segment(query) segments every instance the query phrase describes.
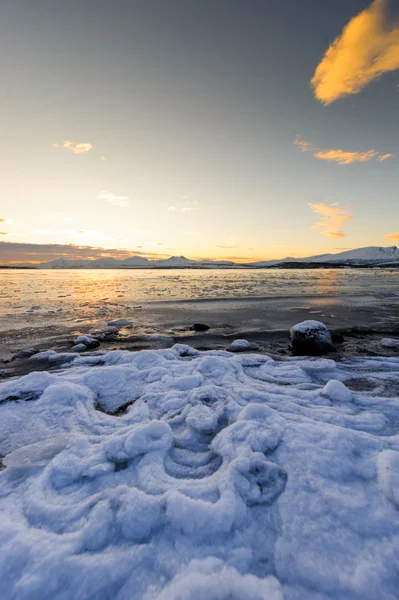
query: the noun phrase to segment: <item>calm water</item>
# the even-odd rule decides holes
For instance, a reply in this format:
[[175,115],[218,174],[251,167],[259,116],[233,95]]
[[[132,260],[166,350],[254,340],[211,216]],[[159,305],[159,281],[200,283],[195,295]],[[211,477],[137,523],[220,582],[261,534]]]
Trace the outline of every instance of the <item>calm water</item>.
[[28,270],[0,271],[0,330],[5,330],[73,322],[92,322],[116,315],[125,315],[143,303],[205,299],[221,299],[295,297],[299,298],[317,296],[344,297],[368,297],[386,299],[399,297],[399,271],[366,269],[362,270],[259,270],[255,271],[235,270],[88,270],[34,271]]

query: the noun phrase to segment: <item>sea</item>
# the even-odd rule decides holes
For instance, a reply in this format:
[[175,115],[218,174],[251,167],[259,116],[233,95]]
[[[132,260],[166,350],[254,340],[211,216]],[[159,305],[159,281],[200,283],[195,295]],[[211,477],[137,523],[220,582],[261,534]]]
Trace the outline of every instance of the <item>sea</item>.
[[172,335],[188,329],[195,322],[203,322],[219,332],[247,330],[268,330],[288,328],[297,322],[309,318],[321,320],[332,327],[368,326],[391,327],[399,326],[399,271],[394,269],[346,269],[269,269],[249,270],[241,269],[99,270],[38,270],[9,269],[0,271],[0,346],[19,347],[45,339],[50,330],[52,338],[59,333],[93,333],[113,319],[123,318],[132,320],[137,333]]

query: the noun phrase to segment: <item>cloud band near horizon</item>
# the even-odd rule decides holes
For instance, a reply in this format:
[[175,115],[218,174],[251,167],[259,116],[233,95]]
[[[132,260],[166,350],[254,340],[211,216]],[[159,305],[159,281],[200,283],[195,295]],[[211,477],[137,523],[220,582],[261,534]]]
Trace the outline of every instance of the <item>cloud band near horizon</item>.
[[30,263],[35,264],[60,258],[64,258],[70,260],[81,260],[107,258],[125,259],[135,255],[145,258],[150,258],[161,259],[169,257],[169,254],[147,252],[134,249],[120,249],[116,248],[108,249],[94,246],[67,244],[41,244],[22,242],[6,242],[0,241],[0,264],[7,264]]

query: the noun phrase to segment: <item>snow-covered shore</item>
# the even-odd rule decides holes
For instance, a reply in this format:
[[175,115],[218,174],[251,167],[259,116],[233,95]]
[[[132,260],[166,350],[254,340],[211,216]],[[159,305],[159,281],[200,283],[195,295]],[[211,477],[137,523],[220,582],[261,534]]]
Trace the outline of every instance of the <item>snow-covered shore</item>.
[[234,354],[223,351],[202,352],[181,344],[169,349],[132,352],[115,351],[93,356],[64,355],[65,367],[57,373],[39,372],[0,383],[0,450],[5,468],[0,474],[0,591],[2,600],[64,599],[253,600],[397,599],[399,575],[399,358],[354,358],[338,362],[328,359],[293,358],[276,361],[264,354]]

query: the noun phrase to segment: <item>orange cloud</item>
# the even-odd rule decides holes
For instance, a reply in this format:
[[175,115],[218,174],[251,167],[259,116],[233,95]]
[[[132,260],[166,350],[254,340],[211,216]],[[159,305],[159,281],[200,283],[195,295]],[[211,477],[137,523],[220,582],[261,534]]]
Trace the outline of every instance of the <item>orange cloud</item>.
[[0,235],[7,235],[7,232],[0,231]]
[[65,140],[63,143],[63,148],[65,148],[69,150],[75,154],[83,154],[88,152],[94,148],[94,145],[90,143],[86,142],[77,143],[73,142],[70,140]]
[[346,235],[340,228],[342,224],[350,222],[354,217],[348,212],[350,207],[341,207],[339,203],[333,203],[328,205],[323,203],[315,204],[310,203],[309,206],[313,212],[320,216],[320,220],[311,227],[313,229],[318,229],[325,236],[331,238],[342,238]]
[[342,165],[348,165],[357,162],[367,162],[375,158],[379,163],[395,156],[394,154],[388,153],[384,154],[373,149],[366,151],[345,151],[341,149],[331,148],[324,149],[313,147],[312,143],[300,139],[300,135],[297,135],[293,143],[301,148],[301,151],[306,152],[311,151],[314,157],[331,162],[336,162]]
[[384,235],[384,238],[390,239],[394,240],[399,241],[399,232],[395,233],[393,233]]
[[392,154],[381,155],[374,150],[364,151],[365,152],[353,151],[346,151],[339,149],[328,149],[324,150],[320,150],[314,153],[314,157],[331,162],[337,162],[338,164],[345,165],[351,164],[355,162],[367,162],[375,158],[381,162],[381,157],[385,157],[382,160],[384,160],[393,156]]
[[300,147],[301,151],[305,152],[310,151],[311,151],[312,147],[312,143],[307,141],[301,140],[299,134],[298,135],[297,133],[296,138],[293,143],[296,145]]
[[399,23],[395,23],[388,29],[386,25],[386,18],[387,0],[374,0],[370,6],[351,19],[342,32],[329,47],[316,69],[311,82],[315,98],[325,105],[329,104],[345,96],[358,93],[371,82],[387,72],[393,71],[399,68]]
[[[93,144],[85,142],[76,143],[70,140],[65,140],[62,144],[63,148],[68,150],[75,154],[84,154],[88,152],[94,148]],[[59,148],[61,144],[55,143],[50,145],[55,148]]]

